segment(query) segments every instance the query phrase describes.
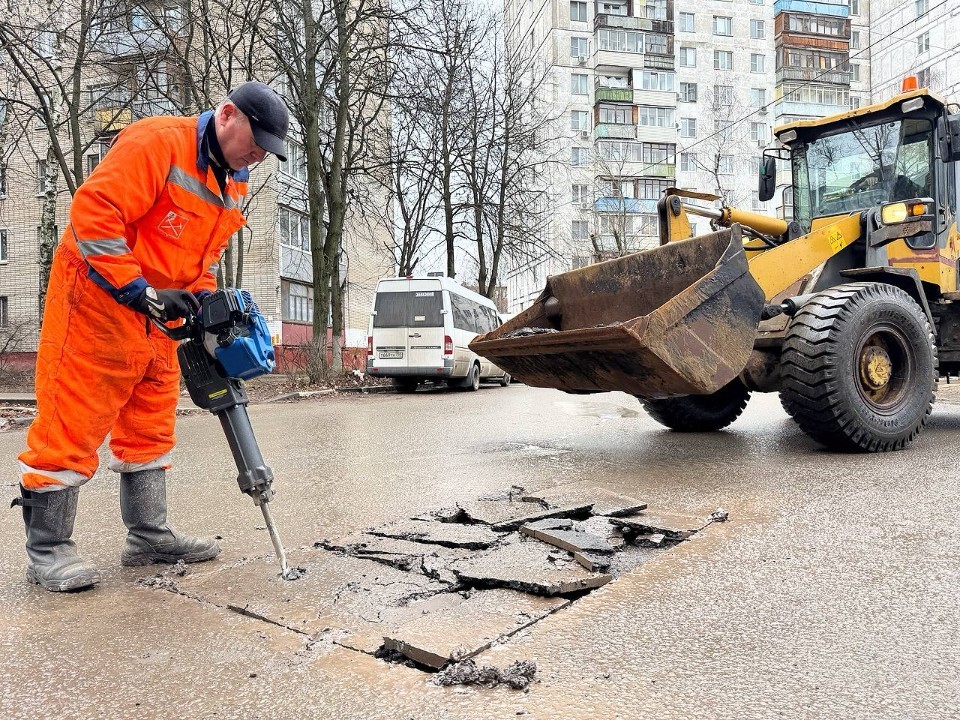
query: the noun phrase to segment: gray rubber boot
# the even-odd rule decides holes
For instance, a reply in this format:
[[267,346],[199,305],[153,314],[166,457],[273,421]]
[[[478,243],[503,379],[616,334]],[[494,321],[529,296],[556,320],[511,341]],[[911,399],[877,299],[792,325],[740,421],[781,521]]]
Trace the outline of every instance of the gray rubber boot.
[[31,491],[21,487],[21,497],[14,499],[13,503],[22,507],[26,533],[26,550],[28,558],[26,573],[27,580],[54,592],[78,590],[94,586],[101,580],[101,575],[93,564],[82,559],[77,553],[75,544],[71,539],[76,514],[79,488],[73,487],[41,493]]
[[192,563],[210,560],[219,554],[220,548],[214,539],[202,539],[181,534],[166,524],[167,508],[165,488],[165,472],[162,468],[120,474],[120,497],[122,518],[129,531],[121,554],[121,564],[125,566],[140,566],[155,563]]

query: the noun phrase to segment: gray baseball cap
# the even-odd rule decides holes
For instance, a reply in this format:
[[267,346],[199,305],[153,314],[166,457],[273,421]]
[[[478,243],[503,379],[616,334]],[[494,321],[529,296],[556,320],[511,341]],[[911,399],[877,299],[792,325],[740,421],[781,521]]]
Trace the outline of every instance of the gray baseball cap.
[[289,127],[289,113],[283,100],[272,88],[258,81],[249,81],[239,86],[230,92],[228,97],[249,119],[256,143],[263,149],[275,155],[282,161],[286,161],[284,150],[284,143]]

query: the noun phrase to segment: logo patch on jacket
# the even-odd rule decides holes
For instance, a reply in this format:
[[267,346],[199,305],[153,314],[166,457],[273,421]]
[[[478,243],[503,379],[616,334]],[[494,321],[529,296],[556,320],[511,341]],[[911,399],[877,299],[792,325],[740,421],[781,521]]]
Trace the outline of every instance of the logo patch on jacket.
[[179,215],[174,211],[170,211],[160,223],[158,229],[164,234],[175,239],[179,239],[183,232],[188,219]]

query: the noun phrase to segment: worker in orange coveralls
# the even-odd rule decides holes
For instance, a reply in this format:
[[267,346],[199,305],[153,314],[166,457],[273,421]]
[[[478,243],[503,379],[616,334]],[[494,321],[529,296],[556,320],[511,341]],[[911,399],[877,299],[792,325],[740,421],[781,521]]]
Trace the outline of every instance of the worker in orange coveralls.
[[110,433],[111,469],[120,473],[121,514],[128,533],[121,555],[122,565],[206,561],[221,551],[215,540],[190,537],[172,530],[166,522],[165,470],[170,468],[180,376],[175,343],[151,325],[152,320],[165,322],[190,316],[199,309],[198,296],[215,289],[218,261],[231,236],[246,223],[240,208],[247,190],[248,166],[263,160],[268,151],[283,160],[289,121],[284,101],[264,83],[244,82],[213,110],[191,118],[155,117],[136,122],[121,131],[108,154],[73,197],[69,222],[54,256],[38,350],[36,380],[38,414],[27,435],[27,450],[20,454],[21,504],[26,528],[27,579],[52,591],[76,590],[94,585],[101,579],[97,569],[78,555],[72,536],[80,488],[98,469],[98,449]]

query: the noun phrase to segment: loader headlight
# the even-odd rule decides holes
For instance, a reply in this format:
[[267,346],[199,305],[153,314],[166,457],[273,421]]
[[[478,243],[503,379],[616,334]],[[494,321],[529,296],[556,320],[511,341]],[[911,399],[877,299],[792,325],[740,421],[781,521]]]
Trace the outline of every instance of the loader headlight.
[[923,202],[899,202],[882,206],[880,214],[881,222],[885,225],[897,224],[916,219],[930,214],[930,210],[927,203]]

